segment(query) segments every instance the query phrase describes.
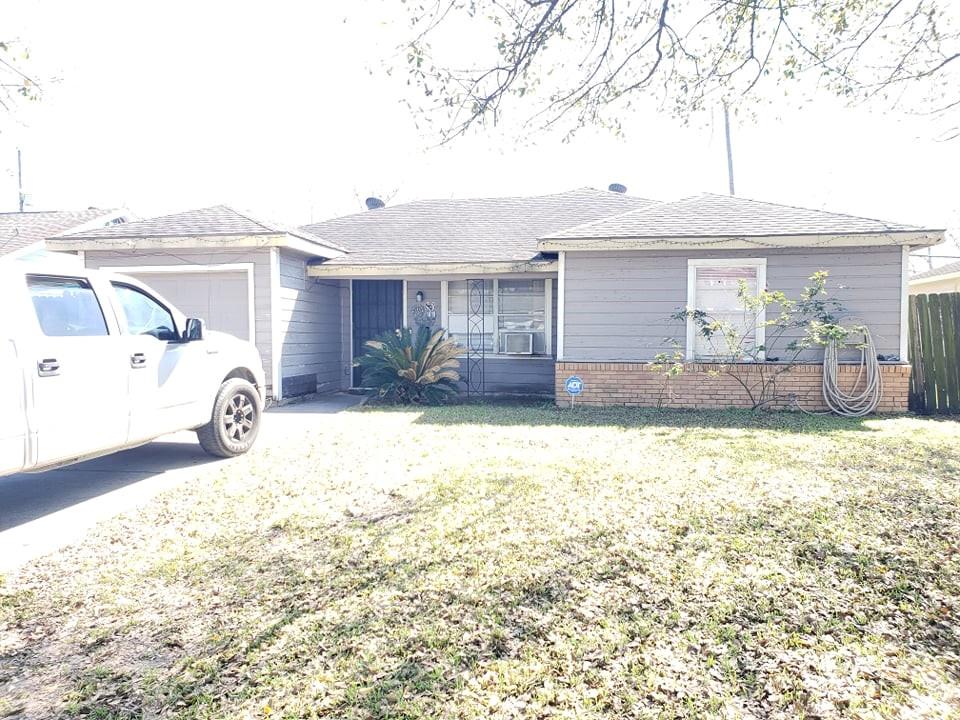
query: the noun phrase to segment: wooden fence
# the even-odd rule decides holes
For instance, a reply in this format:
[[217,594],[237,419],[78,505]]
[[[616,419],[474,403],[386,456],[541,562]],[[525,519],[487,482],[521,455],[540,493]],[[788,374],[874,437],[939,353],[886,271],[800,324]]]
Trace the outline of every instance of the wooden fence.
[[914,295],[909,298],[909,332],[910,342],[909,355],[912,366],[910,400],[910,409],[916,412],[932,414],[960,414],[960,293]]

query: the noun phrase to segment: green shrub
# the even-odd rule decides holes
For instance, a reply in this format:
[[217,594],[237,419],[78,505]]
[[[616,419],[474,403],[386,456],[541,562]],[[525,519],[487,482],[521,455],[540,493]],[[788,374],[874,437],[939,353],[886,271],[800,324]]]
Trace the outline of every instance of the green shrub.
[[459,373],[457,356],[464,352],[463,348],[445,336],[445,331],[441,329],[433,331],[428,327],[420,327],[415,334],[408,328],[402,328],[366,342],[367,352],[355,362],[361,369],[363,386],[372,388],[380,399],[400,404],[440,404],[458,394]]

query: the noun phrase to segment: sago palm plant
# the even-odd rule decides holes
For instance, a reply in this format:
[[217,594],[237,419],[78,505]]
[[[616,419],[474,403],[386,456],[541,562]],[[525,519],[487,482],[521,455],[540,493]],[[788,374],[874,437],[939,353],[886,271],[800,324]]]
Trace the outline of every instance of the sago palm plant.
[[457,356],[464,352],[463,348],[451,339],[444,337],[445,333],[441,328],[433,332],[429,327],[420,327],[415,334],[408,328],[402,328],[366,342],[367,352],[356,361],[356,365],[361,368],[363,385],[374,389],[379,397],[385,400],[403,404],[439,404],[458,394],[459,373]]

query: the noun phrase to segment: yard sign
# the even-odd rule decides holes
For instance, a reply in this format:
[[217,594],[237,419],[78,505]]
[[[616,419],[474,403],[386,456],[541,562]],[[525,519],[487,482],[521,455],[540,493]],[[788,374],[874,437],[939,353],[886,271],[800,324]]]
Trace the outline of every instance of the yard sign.
[[581,394],[583,391],[584,384],[582,378],[575,375],[567,378],[565,382],[565,390],[571,397],[571,407],[573,406],[575,397]]

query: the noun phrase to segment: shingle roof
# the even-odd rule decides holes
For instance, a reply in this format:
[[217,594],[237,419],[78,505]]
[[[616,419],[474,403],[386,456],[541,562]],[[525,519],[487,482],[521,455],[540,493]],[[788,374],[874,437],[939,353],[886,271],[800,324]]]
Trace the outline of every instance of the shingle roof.
[[661,204],[555,232],[543,239],[660,238],[767,236],[830,235],[921,231],[918,227],[847,215],[722,195],[703,194],[698,196]]
[[85,210],[69,211],[47,211],[15,213],[0,213],[0,255],[4,255],[45,240],[103,217],[115,216],[119,211],[90,208]]
[[288,234],[298,238],[338,249],[335,245],[309,232],[279,224],[255,219],[224,204],[182,212],[119,225],[64,234],[63,239],[72,241],[80,239],[121,241],[133,238],[154,238],[231,236],[244,237],[262,235]]
[[911,276],[910,281],[939,277],[945,275],[957,273],[960,273],[960,261],[956,261],[931,270],[925,271]]
[[348,255],[328,261],[323,265],[339,265],[522,261],[538,255],[537,238],[571,226],[634,209],[650,206],[655,201],[589,188],[581,189],[544,196],[470,199],[445,199],[416,201],[337,218],[307,226],[303,229],[346,247]]

